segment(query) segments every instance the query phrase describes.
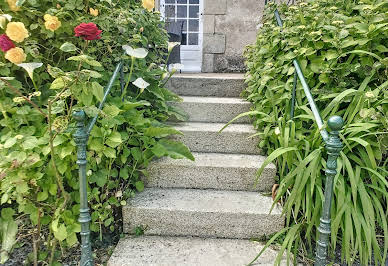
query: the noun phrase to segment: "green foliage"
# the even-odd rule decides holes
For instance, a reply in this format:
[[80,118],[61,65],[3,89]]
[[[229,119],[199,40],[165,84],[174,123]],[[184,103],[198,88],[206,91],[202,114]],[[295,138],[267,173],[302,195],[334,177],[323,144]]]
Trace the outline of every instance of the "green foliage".
[[290,113],[294,68],[291,60],[298,59],[324,121],[334,114],[344,117],[345,126],[340,136],[345,145],[338,161],[338,173],[334,181],[334,196],[332,206],[332,229],[330,253],[332,257],[337,245],[342,246],[342,259],[350,266],[356,258],[364,265],[368,265],[373,259],[377,265],[382,265],[388,250],[387,204],[388,200],[387,159],[388,137],[388,69],[387,46],[388,6],[386,1],[378,0],[339,1],[329,0],[313,0],[289,7],[282,5],[278,7],[284,19],[284,29],[277,27],[274,15],[275,5],[271,3],[265,14],[263,27],[259,31],[256,43],[248,47],[245,54],[248,71],[247,80],[248,86],[244,94],[254,105],[254,110],[246,114],[256,118],[254,123],[261,138],[260,147],[266,149],[270,155],[266,163],[276,159],[280,181],[276,201],[283,200],[287,231],[280,253],[287,252],[296,254],[301,250],[306,251],[312,256],[318,234],[317,229],[322,209],[327,153],[300,83],[297,88],[295,118],[291,120]]
[[[15,241],[18,221],[33,229],[33,240],[45,246],[38,257],[50,263],[57,259],[55,249],[60,246],[64,248],[77,245],[80,226],[77,220],[79,213],[79,186],[75,143],[72,136],[76,127],[71,115],[73,111],[83,109],[90,119],[99,113],[97,106],[104,97],[104,87],[108,82],[117,62],[124,60],[124,76],[128,89],[122,101],[119,81],[115,82],[97,122],[90,135],[87,154],[88,198],[92,215],[91,231],[101,234],[107,230],[115,231],[120,221],[119,210],[135,192],[144,190],[141,176],[147,176],[146,169],[152,158],[166,156],[194,159],[187,147],[180,143],[165,139],[171,134],[182,134],[163,123],[171,116],[181,116],[167,102],[181,99],[164,87],[165,79],[169,75],[165,69],[159,67],[167,49],[167,36],[157,12],[148,12],[135,1],[121,1],[118,5],[105,0],[38,1],[26,0],[18,12],[10,12],[6,1],[0,2],[0,13],[12,14],[13,20],[23,22],[29,32],[29,37],[22,43],[16,45],[23,48],[27,56],[26,62],[40,62],[44,65],[35,69],[32,80],[22,68],[9,62],[1,54],[0,59],[0,96],[0,194],[2,209],[0,237],[2,242],[1,261],[5,261]],[[102,39],[88,42],[74,36],[74,27],[83,22],[95,22],[102,31]],[[123,55],[122,45],[148,49],[148,55],[143,59],[134,59]],[[61,27],[53,32],[45,28],[43,18],[44,14],[56,15],[61,22]],[[141,77],[150,85],[140,90],[132,82]],[[99,10],[99,16],[95,17],[89,14],[89,6]]]

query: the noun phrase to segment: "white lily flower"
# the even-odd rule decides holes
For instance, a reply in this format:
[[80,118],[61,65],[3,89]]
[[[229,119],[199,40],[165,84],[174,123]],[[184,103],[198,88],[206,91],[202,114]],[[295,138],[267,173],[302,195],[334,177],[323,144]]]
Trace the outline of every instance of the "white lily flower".
[[139,88],[143,90],[149,86],[150,84],[143,79],[141,78],[136,79],[133,83],[132,81],[133,85],[134,85]]
[[23,64],[18,64],[18,66],[24,68],[30,77],[32,81],[33,79],[33,73],[35,69],[39,68],[44,64],[42,63],[21,63]]
[[140,58],[140,59],[144,58],[148,55],[148,51],[146,49],[142,48],[137,48],[135,49],[130,46],[126,45],[124,45],[121,47],[125,50],[126,54],[132,57],[136,58]]
[[0,15],[0,28],[4,29],[6,25],[8,19],[9,22],[10,21],[12,20],[12,16],[7,14],[2,14],[4,15]]
[[281,132],[279,127],[276,127],[275,130],[275,135],[280,135]]
[[168,42],[168,52],[171,52],[175,46],[182,44],[179,42]]
[[171,64],[170,67],[174,70],[183,70],[184,69],[184,65],[182,64],[177,63],[175,64]]

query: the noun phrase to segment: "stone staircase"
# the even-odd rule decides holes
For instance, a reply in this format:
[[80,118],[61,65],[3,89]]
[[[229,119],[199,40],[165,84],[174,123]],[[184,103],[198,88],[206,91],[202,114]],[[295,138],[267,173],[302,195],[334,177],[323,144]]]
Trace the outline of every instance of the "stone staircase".
[[[255,173],[262,164],[265,158],[257,147],[258,137],[252,137],[256,132],[246,118],[239,121],[225,129],[222,133],[217,133],[225,124],[237,115],[250,109],[249,103],[243,101],[238,97],[244,87],[242,74],[181,74],[173,77],[169,83],[169,88],[183,98],[185,102],[177,104],[190,115],[189,121],[174,126],[185,134],[174,139],[183,141],[192,151],[197,161],[162,158],[151,164],[144,192],[140,193],[123,208],[124,233],[132,234],[137,227],[141,226],[144,230],[145,235],[140,237],[129,236],[121,240],[108,263],[109,266],[136,265],[201,265],[206,266],[231,265],[246,265],[261,251],[262,245],[249,241],[250,237],[260,237],[278,232],[283,226],[284,221],[279,207],[275,207],[270,214],[272,199],[257,192],[270,192],[276,172],[275,166],[271,164],[266,167],[258,185],[254,187]],[[277,253],[269,248],[254,265],[272,265]]]

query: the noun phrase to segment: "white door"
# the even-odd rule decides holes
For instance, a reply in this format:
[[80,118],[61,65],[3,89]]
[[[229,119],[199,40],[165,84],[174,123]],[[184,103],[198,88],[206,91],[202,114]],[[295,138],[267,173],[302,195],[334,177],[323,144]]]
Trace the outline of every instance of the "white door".
[[203,0],[160,0],[160,5],[161,13],[165,21],[183,21],[183,30],[181,48],[181,59],[184,66],[183,72],[201,72],[202,59],[203,21],[202,16],[203,4]]

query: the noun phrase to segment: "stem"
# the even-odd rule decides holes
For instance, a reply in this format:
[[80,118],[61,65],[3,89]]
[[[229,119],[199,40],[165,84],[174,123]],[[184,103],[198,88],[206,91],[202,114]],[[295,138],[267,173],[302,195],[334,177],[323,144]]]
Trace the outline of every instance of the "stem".
[[38,90],[38,88],[34,80],[35,79],[31,79],[34,87],[37,92]]
[[34,266],[38,266],[38,260],[39,246],[39,242],[41,226],[40,220],[41,216],[41,212],[39,208],[38,209],[38,215],[37,230],[36,234],[33,234],[33,252],[34,262]]
[[33,102],[27,97],[23,95],[20,91],[12,85],[6,80],[0,77],[0,80],[5,83],[6,83],[8,87],[21,97],[28,102],[37,110],[45,117],[48,118],[48,116],[40,109],[38,105]]
[[63,195],[65,200],[64,201],[62,208],[65,208],[66,205],[68,200],[69,200],[69,196],[64,187],[63,181],[59,173],[55,163],[55,155],[53,142],[55,138],[52,128],[52,121],[51,117],[52,103],[50,100],[48,103],[48,116],[49,132],[50,138],[49,142],[50,150],[52,165],[54,169],[55,174],[57,183]]
[[126,84],[122,94],[121,96],[122,100],[126,94],[127,89],[129,85],[132,75],[134,67],[135,58],[133,57],[131,57],[131,66],[128,80]]
[[54,260],[55,255],[55,251],[57,243],[57,240],[55,239],[54,238],[53,243],[51,250],[51,253],[49,261],[49,265],[52,265]]

